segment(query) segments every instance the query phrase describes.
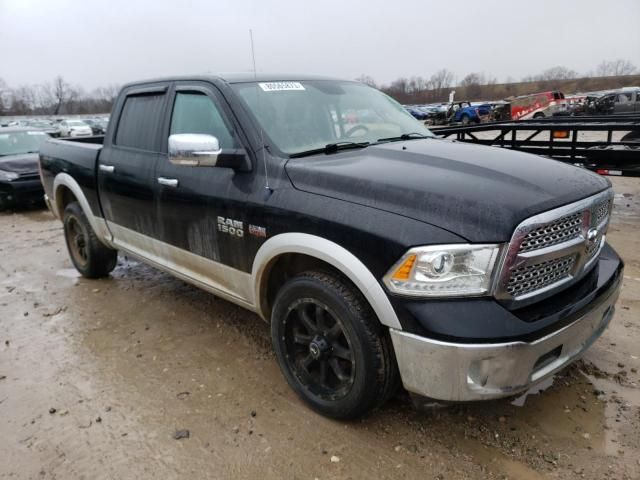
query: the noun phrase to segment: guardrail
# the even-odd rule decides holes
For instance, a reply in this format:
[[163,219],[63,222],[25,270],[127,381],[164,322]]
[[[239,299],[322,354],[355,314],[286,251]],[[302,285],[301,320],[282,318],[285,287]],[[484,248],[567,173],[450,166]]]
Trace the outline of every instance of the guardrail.
[[[630,176],[640,176],[640,113],[625,115],[564,117],[564,116],[518,121],[506,121],[460,126],[432,127],[433,133],[444,138],[451,138],[455,140],[505,148],[546,156],[565,162],[576,164],[605,175]],[[600,131],[603,135],[592,135]]]

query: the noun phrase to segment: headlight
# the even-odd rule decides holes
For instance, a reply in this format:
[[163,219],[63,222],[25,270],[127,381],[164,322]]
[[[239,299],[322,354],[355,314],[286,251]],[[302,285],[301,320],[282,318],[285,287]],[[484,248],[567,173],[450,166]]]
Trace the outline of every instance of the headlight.
[[393,266],[385,276],[383,280],[388,289],[393,293],[404,295],[420,297],[459,296],[480,295],[488,293],[491,289],[492,273],[500,251],[500,245],[466,245],[442,245],[412,248]]
[[9,181],[16,180],[14,179],[20,178],[18,174],[14,172],[10,172],[2,170],[0,170],[0,180]]

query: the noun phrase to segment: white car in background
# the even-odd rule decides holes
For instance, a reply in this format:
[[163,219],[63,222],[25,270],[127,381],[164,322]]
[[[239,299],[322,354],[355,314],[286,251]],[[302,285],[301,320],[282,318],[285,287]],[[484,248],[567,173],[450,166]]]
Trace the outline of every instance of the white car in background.
[[90,126],[83,122],[79,120],[64,120],[59,123],[58,127],[61,137],[69,137],[88,136],[92,136],[92,131]]

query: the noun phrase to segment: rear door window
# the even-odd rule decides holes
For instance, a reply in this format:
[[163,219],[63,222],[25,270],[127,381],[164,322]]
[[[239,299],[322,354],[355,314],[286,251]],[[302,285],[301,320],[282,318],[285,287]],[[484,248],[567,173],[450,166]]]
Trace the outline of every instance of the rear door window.
[[158,137],[161,129],[162,113],[165,95],[163,94],[141,94],[128,96],[123,107],[115,139],[115,144],[119,146],[134,148],[149,151],[158,151]]
[[617,101],[620,103],[628,103],[632,101],[632,96],[631,92],[624,92],[626,93],[622,93],[618,94],[618,96]]

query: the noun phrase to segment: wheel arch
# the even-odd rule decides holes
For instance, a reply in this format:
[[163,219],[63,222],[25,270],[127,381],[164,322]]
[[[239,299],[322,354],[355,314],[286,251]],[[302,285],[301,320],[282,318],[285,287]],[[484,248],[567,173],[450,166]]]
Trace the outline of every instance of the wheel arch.
[[54,215],[61,220],[63,220],[64,210],[67,204],[72,201],[77,201],[82,209],[94,231],[100,240],[106,243],[110,242],[111,235],[109,233],[105,223],[102,219],[94,215],[86,197],[77,181],[70,175],[66,173],[60,173],[56,175],[53,184],[53,200],[51,203]]
[[274,267],[286,256],[297,255],[310,258],[311,263],[325,264],[336,270],[352,282],[360,291],[369,303],[381,323],[391,328],[402,330],[401,325],[388,297],[378,281],[367,267],[352,253],[343,247],[329,240],[313,235],[301,233],[284,233],[268,239],[259,249],[254,260],[252,270],[252,277],[254,284],[254,295],[256,311],[266,320],[270,319],[271,306],[269,304],[268,291],[270,279]]

